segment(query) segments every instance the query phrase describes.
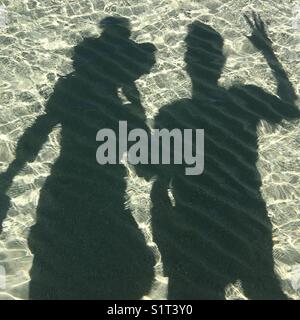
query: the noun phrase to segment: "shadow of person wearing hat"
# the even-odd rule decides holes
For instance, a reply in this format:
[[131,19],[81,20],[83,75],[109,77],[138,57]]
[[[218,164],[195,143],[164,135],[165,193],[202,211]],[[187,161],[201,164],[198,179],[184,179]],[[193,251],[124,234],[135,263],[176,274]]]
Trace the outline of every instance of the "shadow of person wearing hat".
[[[139,299],[150,290],[154,274],[154,258],[142,234],[129,209],[125,207],[126,169],[122,164],[110,165],[99,165],[96,160],[96,151],[99,145],[96,141],[96,133],[103,128],[113,129],[118,140],[118,125],[121,120],[128,122],[128,129],[146,127],[144,113],[134,81],[143,75],[148,73],[155,62],[155,47],[149,43],[138,44],[130,39],[130,25],[127,19],[120,17],[107,17],[100,22],[103,31],[100,37],[86,39],[75,48],[73,58],[74,72],[58,80],[45,108],[45,113],[39,116],[18,141],[15,160],[11,163],[7,171],[0,176],[1,192],[3,196],[10,186],[13,179],[27,163],[34,160],[55,125],[61,124],[61,150],[58,158],[51,168],[51,172],[41,190],[37,211],[36,223],[31,229],[29,237],[29,246],[34,256],[32,268],[29,294],[31,299]],[[123,105],[117,92],[121,89],[130,103]]]

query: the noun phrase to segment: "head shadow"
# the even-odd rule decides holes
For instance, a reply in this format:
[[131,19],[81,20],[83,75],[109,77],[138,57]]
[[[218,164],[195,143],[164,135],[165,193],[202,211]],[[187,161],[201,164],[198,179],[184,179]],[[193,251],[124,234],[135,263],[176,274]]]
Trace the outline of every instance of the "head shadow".
[[156,47],[151,43],[137,43],[130,39],[131,33],[131,27],[130,22],[127,18],[110,16],[105,18],[100,21],[99,26],[101,30],[101,35],[97,38],[87,38],[74,48],[73,65],[75,72],[80,75],[90,77],[100,81],[102,80],[113,86],[117,86],[121,87],[130,84],[145,74],[148,74],[156,61],[155,58]]
[[195,21],[188,26],[188,33],[185,39],[186,49],[184,60],[186,64],[186,70],[192,81],[194,87],[203,86],[216,85],[222,73],[226,60],[223,51],[224,39],[217,31],[208,25],[205,24],[198,21]]

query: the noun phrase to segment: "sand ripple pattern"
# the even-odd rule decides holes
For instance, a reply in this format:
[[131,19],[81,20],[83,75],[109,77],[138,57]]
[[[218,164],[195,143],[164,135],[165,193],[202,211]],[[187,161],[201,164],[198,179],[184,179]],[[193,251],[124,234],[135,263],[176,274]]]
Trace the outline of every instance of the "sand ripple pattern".
[[[86,37],[99,35],[98,21],[108,15],[118,14],[130,19],[133,27],[132,39],[138,42],[152,42],[157,48],[157,63],[150,74],[137,81],[148,117],[152,118],[162,106],[175,100],[190,97],[191,91],[190,81],[184,69],[184,39],[187,25],[196,19],[212,25],[225,38],[225,52],[228,57],[221,82],[226,87],[237,82],[256,85],[274,93],[276,84],[263,58],[242,35],[248,30],[242,15],[254,9],[259,12],[267,23],[276,53],[283,64],[298,95],[300,90],[299,37],[300,30],[296,29],[294,8],[298,2],[291,0],[221,0],[184,1],[178,0],[70,0],[66,1],[58,0],[3,0],[7,16],[7,26],[0,28],[0,163],[3,172],[14,158],[15,144],[24,131],[44,109],[45,103],[49,97],[58,78],[72,71],[72,48]],[[274,255],[278,274],[285,293],[293,299],[300,299],[300,204],[300,131],[299,120],[274,126],[262,122],[259,128],[259,160],[257,164],[263,180],[262,193],[268,207],[268,212],[273,225]],[[35,221],[35,212],[40,190],[59,151],[60,129],[56,128],[35,161],[29,164],[15,180],[9,192],[13,203],[0,240],[0,264],[6,268],[6,290],[0,290],[0,299],[26,299],[28,295],[29,270],[33,259],[27,244],[27,238],[30,227]],[[165,298],[167,279],[163,277],[163,268],[158,250],[152,239],[150,224],[150,207],[149,192],[152,186],[130,171],[127,190],[128,204],[133,210],[136,218],[157,258],[157,275],[150,298]],[[226,289],[227,299],[245,299],[241,285],[238,281]]]

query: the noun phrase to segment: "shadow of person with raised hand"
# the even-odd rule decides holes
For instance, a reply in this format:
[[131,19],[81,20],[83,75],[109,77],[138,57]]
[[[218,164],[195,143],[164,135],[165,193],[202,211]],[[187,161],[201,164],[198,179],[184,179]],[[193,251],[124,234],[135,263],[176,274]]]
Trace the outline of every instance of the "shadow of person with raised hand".
[[[104,128],[113,129],[118,140],[119,121],[128,121],[128,128],[145,128],[144,113],[134,81],[143,75],[148,73],[155,62],[155,47],[149,43],[138,44],[130,39],[130,25],[127,19],[120,17],[107,17],[101,21],[102,35],[98,38],[86,39],[74,49],[74,72],[58,80],[46,107],[45,113],[37,118],[31,127],[25,130],[17,145],[15,159],[1,176],[2,195],[10,186],[13,179],[28,162],[34,160],[54,126],[61,124],[61,151],[41,191],[37,212],[37,220],[29,235],[29,245],[34,257],[31,273],[30,299],[139,299],[150,290],[154,274],[154,258],[129,209],[125,207],[126,169],[122,164],[109,164],[99,165],[96,161],[96,151],[100,144],[96,140],[97,131]],[[123,105],[117,93],[121,89],[127,98],[129,104]]]
[[[208,25],[196,21],[189,25],[188,34],[185,40],[187,48],[185,56],[186,68],[192,82],[192,98],[180,100],[162,108],[154,121],[157,129],[204,129],[205,134],[204,151],[205,162],[203,175],[186,176],[182,165],[161,166],[151,192],[152,207],[152,223],[154,238],[160,249],[166,274],[169,278],[169,299],[225,299],[225,286],[240,279],[246,296],[251,299],[285,299],[274,271],[274,263],[272,253],[272,227],[260,189],[262,183],[256,164],[258,157],[258,138],[256,130],[261,119],[273,123],[278,123],[283,119],[296,119],[300,114],[294,104],[296,96],[284,70],[274,53],[263,23],[259,16],[253,13],[253,18],[245,17],[253,31],[249,39],[255,47],[261,51],[270,67],[277,82],[277,97],[253,85],[234,86],[226,90],[217,84],[225,63],[223,52],[223,39],[220,34]],[[170,191],[174,199],[171,203]]]

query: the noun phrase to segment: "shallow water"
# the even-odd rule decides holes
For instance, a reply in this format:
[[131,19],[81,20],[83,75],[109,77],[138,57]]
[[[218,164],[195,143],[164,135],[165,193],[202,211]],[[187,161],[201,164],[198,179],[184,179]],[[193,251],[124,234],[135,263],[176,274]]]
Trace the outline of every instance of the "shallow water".
[[[243,35],[249,31],[242,15],[256,9],[267,23],[270,36],[273,41],[275,51],[285,68],[298,95],[300,90],[299,37],[300,28],[297,23],[297,1],[248,1],[244,0],[232,1],[134,1],[130,0],[104,1],[60,1],[56,0],[26,1],[11,0],[3,2],[7,17],[6,25],[0,27],[0,68],[1,72],[0,89],[0,154],[1,172],[5,170],[14,157],[15,144],[24,131],[43,110],[56,82],[60,75],[65,75],[72,71],[72,48],[86,37],[99,35],[98,21],[108,15],[118,14],[130,19],[132,24],[132,39],[138,42],[152,42],[158,49],[156,56],[157,62],[150,73],[137,81],[147,115],[151,119],[163,105],[181,98],[191,97],[191,83],[184,69],[184,39],[187,25],[196,19],[209,24],[222,34],[225,40],[226,65],[220,83],[226,87],[236,83],[254,84],[274,94],[277,87],[271,72],[260,53],[256,51]],[[299,204],[300,192],[300,133],[299,120],[290,122],[285,121],[275,126],[262,122],[258,129],[259,137],[259,160],[257,165],[263,180],[262,192],[273,226],[274,256],[276,263],[275,269],[281,280],[282,288],[289,297],[300,299],[299,275],[300,257],[300,208]],[[35,220],[35,212],[41,187],[59,153],[60,128],[56,127],[35,161],[29,164],[15,179],[9,193],[12,199],[12,207],[5,222],[0,244],[0,263],[6,269],[6,288],[0,290],[0,299],[26,299],[28,295],[29,270],[33,259],[27,244],[28,233]],[[166,298],[167,279],[163,275],[163,270],[158,249],[152,241],[150,225],[150,205],[149,192],[152,184],[129,173],[127,189],[128,203],[157,258],[156,277],[152,292],[146,298]],[[241,285],[238,281],[226,289],[227,299],[245,299]]]

